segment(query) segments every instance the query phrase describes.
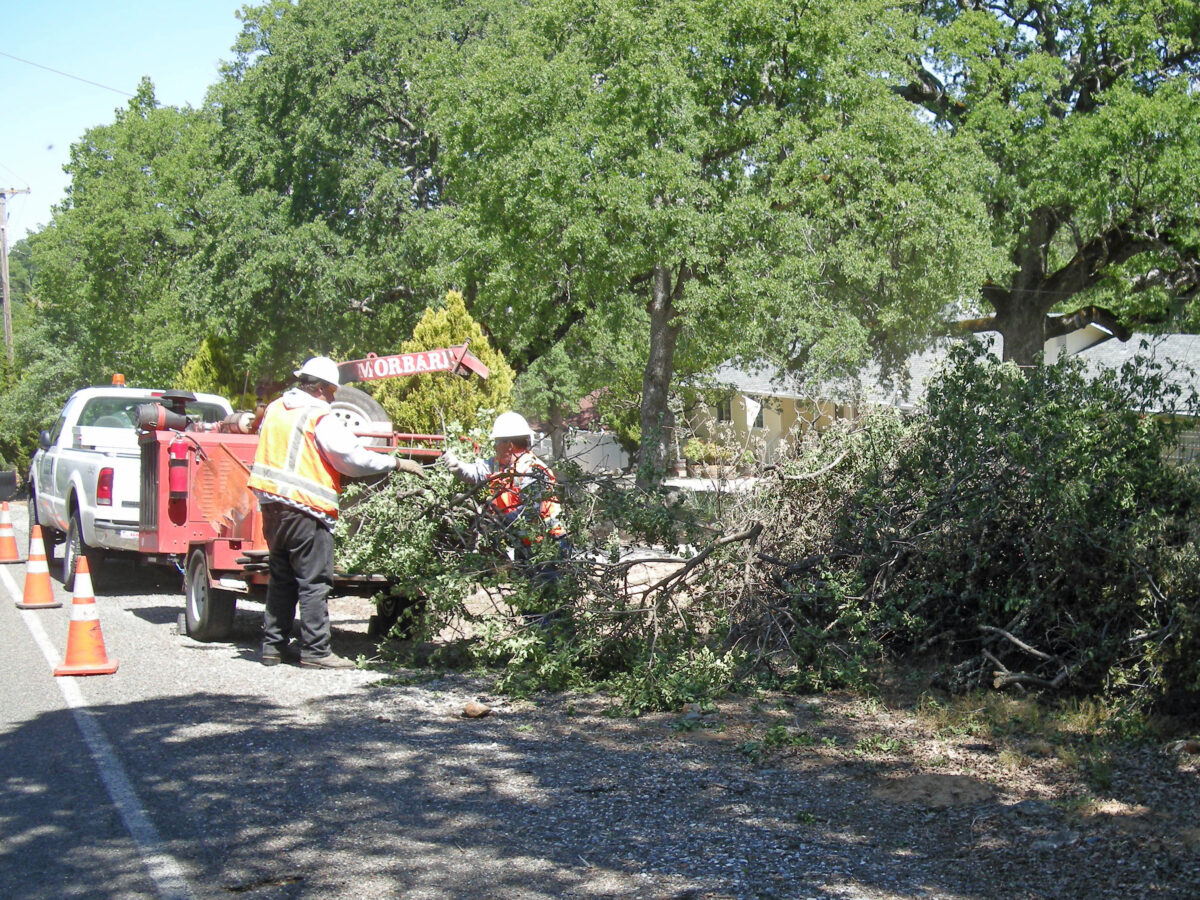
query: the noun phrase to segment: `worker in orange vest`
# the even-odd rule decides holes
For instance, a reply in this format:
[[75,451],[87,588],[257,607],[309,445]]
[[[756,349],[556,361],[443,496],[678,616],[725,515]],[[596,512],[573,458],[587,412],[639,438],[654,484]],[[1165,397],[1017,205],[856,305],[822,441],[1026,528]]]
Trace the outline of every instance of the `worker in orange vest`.
[[[294,373],[299,383],[267,407],[259,431],[260,437],[248,485],[259,499],[269,556],[269,578],[265,608],[261,660],[264,665],[277,665],[286,658],[305,667],[332,669],[353,668],[354,663],[332,653],[327,599],[333,584],[333,529],[337,519],[342,478],[380,474],[398,469],[424,476],[421,466],[413,461],[370,451],[331,410],[330,406],[340,382],[337,363],[327,357],[313,357]],[[296,654],[288,645],[298,606],[301,624],[300,653]]]
[[570,554],[554,472],[531,451],[533,433],[526,419],[517,412],[505,412],[498,416],[493,426],[491,436],[494,443],[494,455],[490,458],[468,462],[460,459],[451,451],[446,451],[439,460],[457,478],[471,484],[486,484],[492,493],[491,507],[507,528],[515,561],[524,568],[534,581],[546,586],[555,585],[562,576],[556,561],[537,561],[539,546],[547,537],[557,544],[555,555],[560,559]]

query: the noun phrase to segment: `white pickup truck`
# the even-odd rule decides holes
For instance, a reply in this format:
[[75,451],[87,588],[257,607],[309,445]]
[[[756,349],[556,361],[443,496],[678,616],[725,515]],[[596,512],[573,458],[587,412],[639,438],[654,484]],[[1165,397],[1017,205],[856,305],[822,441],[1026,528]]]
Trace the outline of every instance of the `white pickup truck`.
[[[139,547],[141,460],[137,429],[138,407],[159,400],[165,391],[128,387],[89,387],[71,395],[52,429],[41,432],[29,473],[29,523],[41,526],[49,558],[53,556],[55,544],[63,542],[62,579],[68,590],[73,589],[75,561],[85,553],[94,576],[107,553],[134,553]],[[229,403],[219,395],[199,393],[186,406],[187,415],[195,421],[217,423],[233,412]]]

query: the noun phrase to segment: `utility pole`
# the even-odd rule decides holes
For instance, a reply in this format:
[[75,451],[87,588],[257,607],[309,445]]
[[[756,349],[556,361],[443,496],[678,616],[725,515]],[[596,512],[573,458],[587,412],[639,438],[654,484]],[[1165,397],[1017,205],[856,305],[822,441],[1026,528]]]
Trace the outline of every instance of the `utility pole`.
[[9,195],[29,193],[30,189],[0,188],[0,294],[2,294],[4,335],[9,364],[13,363],[13,337],[10,298],[8,258],[7,249],[7,217],[6,202]]

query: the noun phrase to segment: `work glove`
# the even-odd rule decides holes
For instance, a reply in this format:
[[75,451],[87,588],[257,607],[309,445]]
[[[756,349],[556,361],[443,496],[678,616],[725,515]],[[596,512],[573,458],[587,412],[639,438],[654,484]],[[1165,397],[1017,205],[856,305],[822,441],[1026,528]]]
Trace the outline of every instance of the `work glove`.
[[418,463],[409,459],[398,457],[393,457],[394,463],[394,467],[396,470],[416,475],[422,478],[427,477],[423,467]]
[[465,471],[465,467],[463,463],[452,450],[447,450],[439,457],[438,462],[445,466],[452,475],[461,479]]

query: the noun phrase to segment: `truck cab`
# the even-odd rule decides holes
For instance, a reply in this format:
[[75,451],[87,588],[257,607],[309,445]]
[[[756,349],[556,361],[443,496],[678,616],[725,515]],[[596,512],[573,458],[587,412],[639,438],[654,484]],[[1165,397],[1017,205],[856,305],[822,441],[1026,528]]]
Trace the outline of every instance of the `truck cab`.
[[[139,532],[140,463],[137,423],[139,406],[157,401],[165,391],[132,387],[114,386],[84,388],[71,396],[51,429],[42,432],[29,472],[29,523],[41,525],[49,555],[60,540],[63,544],[63,582],[72,588],[75,561],[81,553],[87,554],[93,572],[107,553],[137,552]],[[216,423],[232,412],[229,402],[216,394],[196,394],[185,410],[194,421]]]

